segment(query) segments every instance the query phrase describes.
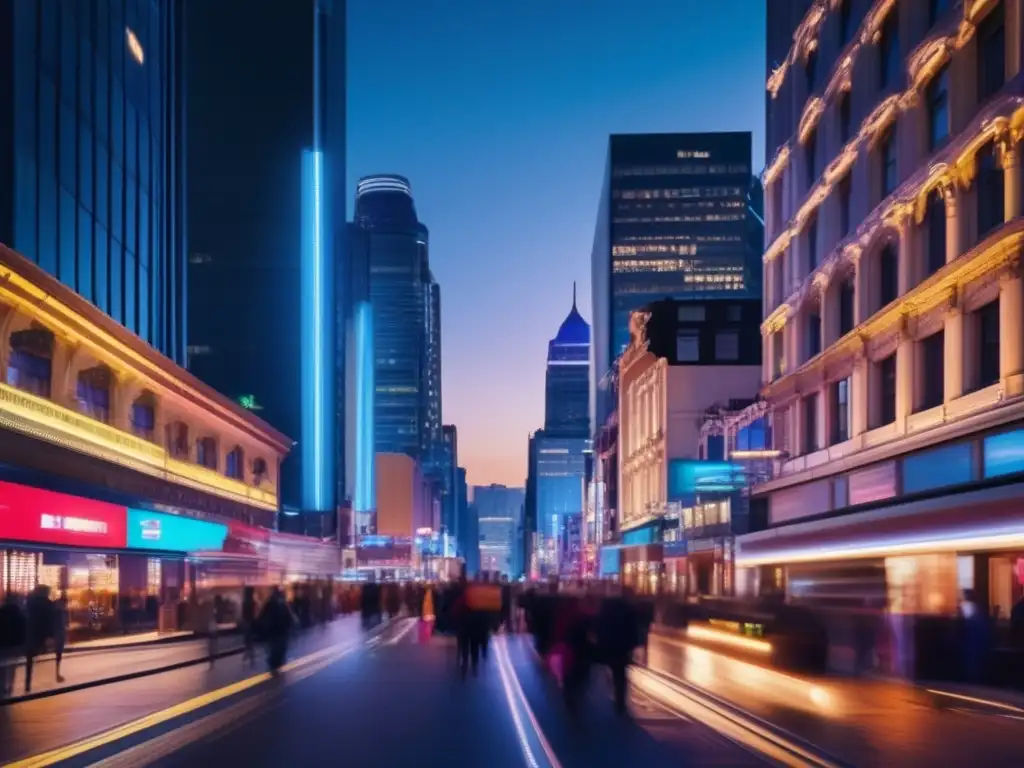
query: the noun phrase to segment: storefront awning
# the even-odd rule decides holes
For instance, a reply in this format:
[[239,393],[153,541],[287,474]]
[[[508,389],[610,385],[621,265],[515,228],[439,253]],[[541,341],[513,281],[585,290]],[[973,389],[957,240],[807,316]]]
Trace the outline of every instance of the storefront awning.
[[826,561],[941,552],[970,552],[1024,548],[1024,482],[1010,485],[945,495],[938,498],[903,503],[868,512],[783,526],[737,538],[736,566],[747,566]]

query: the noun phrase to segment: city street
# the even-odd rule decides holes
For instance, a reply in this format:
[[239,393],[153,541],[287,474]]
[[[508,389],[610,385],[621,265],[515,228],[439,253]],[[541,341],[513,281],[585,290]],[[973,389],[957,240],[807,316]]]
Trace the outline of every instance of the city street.
[[456,675],[454,642],[443,637],[419,644],[414,622],[405,619],[364,638],[354,621],[346,618],[324,632],[312,629],[292,655],[294,666],[277,680],[267,681],[217,699],[218,692],[246,685],[250,674],[236,657],[211,669],[195,668],[2,708],[3,732],[0,761],[17,765],[124,765],[153,764],[183,766],[221,761],[253,765],[333,765],[341,753],[351,765],[538,766],[583,766],[610,760],[642,764],[757,765],[761,761],[699,723],[670,712],[639,696],[632,699],[634,718],[623,720],[614,715],[603,674],[596,677],[590,699],[577,723],[569,720],[555,685],[544,674],[524,639],[497,639],[478,676],[463,681]]

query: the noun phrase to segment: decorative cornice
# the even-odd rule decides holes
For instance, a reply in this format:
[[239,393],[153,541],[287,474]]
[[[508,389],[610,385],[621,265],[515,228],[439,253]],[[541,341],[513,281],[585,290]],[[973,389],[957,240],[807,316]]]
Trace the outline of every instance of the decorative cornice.
[[810,373],[834,364],[839,359],[856,354],[858,350],[880,338],[895,333],[911,337],[916,318],[943,306],[948,310],[951,305],[958,306],[963,288],[986,274],[1007,269],[1019,269],[1021,254],[1024,249],[1024,218],[1018,218],[1002,225],[982,241],[902,296],[900,301],[891,304],[873,315],[866,321],[795,370],[766,385],[762,391],[764,397],[776,401],[796,386],[789,380],[796,376],[800,382],[805,382]]
[[[768,317],[773,318],[780,312],[792,314],[799,310],[809,294],[818,272],[832,273],[840,261],[848,260],[853,252],[849,246],[857,244],[865,251],[875,240],[878,230],[894,220],[898,222],[912,213],[917,223],[921,223],[925,214],[928,193],[937,188],[945,195],[953,195],[973,175],[974,155],[989,141],[996,140],[1005,133],[1011,134],[1024,127],[1024,99],[1021,95],[1024,75],[1019,75],[1007,87],[1006,93],[979,113],[968,127],[936,155],[931,163],[923,166],[876,207],[854,232],[838,244],[823,260],[817,269],[806,276],[799,287],[783,303],[789,309],[777,308]],[[774,243],[765,254],[766,262],[777,254]]]

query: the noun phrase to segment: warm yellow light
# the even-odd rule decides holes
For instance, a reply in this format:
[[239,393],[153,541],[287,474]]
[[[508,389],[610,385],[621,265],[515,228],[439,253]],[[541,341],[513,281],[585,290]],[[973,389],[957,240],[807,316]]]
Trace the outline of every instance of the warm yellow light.
[[941,540],[925,540],[900,544],[889,544],[883,543],[846,548],[811,548],[804,550],[779,550],[761,555],[744,556],[741,551],[736,553],[735,562],[737,566],[749,567],[763,565],[832,561],[913,554],[924,554],[969,551],[982,551],[988,549],[1011,549],[1024,548],[1024,532],[1011,534],[971,536]]
[[770,642],[724,631],[718,630],[704,626],[691,624],[687,629],[687,636],[696,640],[702,640],[706,642],[720,643],[759,653],[770,654],[772,650],[772,646]]
[[163,447],[47,400],[0,382],[0,426],[92,456],[123,465],[144,473],[264,509],[277,511],[277,494],[222,475],[214,470],[169,458]]
[[139,65],[144,65],[144,51],[140,41],[131,28],[126,27],[126,38],[128,50]]

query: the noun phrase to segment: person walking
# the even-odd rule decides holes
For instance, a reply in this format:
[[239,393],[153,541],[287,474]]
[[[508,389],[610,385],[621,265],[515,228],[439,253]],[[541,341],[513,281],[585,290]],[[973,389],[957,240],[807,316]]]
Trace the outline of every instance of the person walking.
[[272,673],[276,675],[284,664],[286,658],[288,641],[295,619],[280,589],[275,587],[269,599],[265,604],[260,614],[259,621],[267,643],[268,665]]
[[35,657],[45,651],[46,643],[53,635],[53,607],[49,597],[49,587],[41,584],[33,590],[26,602],[27,630],[25,637],[25,693],[31,693],[32,676]]
[[26,620],[16,595],[9,592],[6,596],[3,604],[0,608],[0,700],[10,697],[13,692],[17,661],[26,643]]
[[66,597],[62,595],[53,603],[53,635],[55,659],[55,675],[57,683],[64,683],[65,679],[61,673],[61,665],[66,645],[69,620]]
[[252,667],[255,663],[255,640],[257,612],[254,591],[251,586],[246,586],[243,591],[241,615],[241,628],[243,639],[243,664]]

